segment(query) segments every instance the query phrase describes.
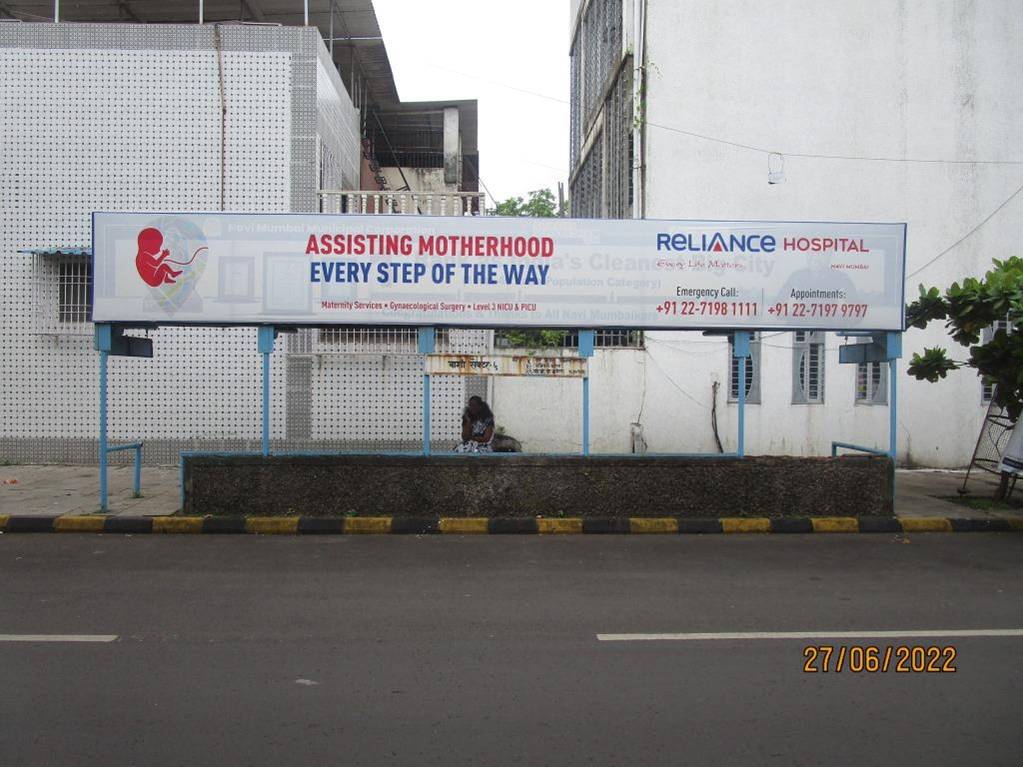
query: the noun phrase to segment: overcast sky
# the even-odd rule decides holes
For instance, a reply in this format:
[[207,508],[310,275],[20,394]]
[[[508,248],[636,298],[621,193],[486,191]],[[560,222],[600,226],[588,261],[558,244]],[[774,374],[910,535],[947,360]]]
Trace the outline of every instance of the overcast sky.
[[[492,195],[501,200],[511,196],[525,196],[528,191],[547,186],[557,195],[557,182],[567,180],[568,148],[569,4],[560,0],[518,0],[514,3],[491,0],[432,0],[428,2],[401,0],[373,0],[401,100],[410,101],[476,98],[479,104],[480,177]],[[514,89],[543,94],[547,99]]]

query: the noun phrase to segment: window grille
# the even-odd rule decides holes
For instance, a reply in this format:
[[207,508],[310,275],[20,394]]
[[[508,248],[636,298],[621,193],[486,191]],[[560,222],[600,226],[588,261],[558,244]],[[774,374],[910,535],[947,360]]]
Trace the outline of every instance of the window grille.
[[824,388],[825,356],[824,333],[817,331],[798,331],[794,334],[793,353],[793,404],[822,404],[824,400]]
[[[745,398],[746,404],[757,404],[761,403],[760,380],[760,340],[758,331],[751,334],[750,347],[750,356],[746,358]],[[734,356],[734,340],[729,337],[729,401],[737,402],[739,393],[739,366],[740,360]]]
[[578,162],[581,143],[582,80],[581,63],[581,48],[579,40],[580,33],[577,29],[576,37],[573,43],[570,56],[570,159],[569,170],[574,170]]
[[877,405],[887,404],[887,364],[882,362],[866,362],[856,364],[856,383],[855,400],[856,404]]
[[[303,329],[289,337],[288,352],[293,354],[364,354],[417,355],[418,351],[418,327],[371,326],[361,327],[338,326],[315,329],[315,343],[311,332]],[[477,353],[486,345],[487,331],[462,329],[453,331],[447,328],[437,328],[435,332],[436,351],[440,353]]]
[[413,327],[389,327],[383,326],[349,327],[341,327],[319,328],[317,335],[317,353],[371,354],[384,353],[399,354],[415,354],[418,349],[418,329]]
[[[992,340],[999,331],[1003,331],[1007,333],[1012,333],[1012,326],[1007,318],[1003,320],[998,320],[991,326],[983,330],[982,334],[981,343],[986,344]],[[982,377],[981,384],[981,404],[988,405],[993,400],[995,386],[994,382],[984,381]]]
[[33,267],[35,287],[36,329],[39,333],[57,335],[91,335],[92,297],[92,262],[90,256],[74,254],[35,254]]
[[572,215],[578,218],[601,218],[603,210],[603,135],[599,134],[593,143],[577,174],[572,183],[570,194],[570,199]]
[[60,258],[57,265],[58,269],[58,322],[63,325],[72,324],[84,324],[90,322],[92,311],[92,264],[88,257],[65,256]]
[[589,124],[597,111],[609,77],[616,71],[622,50],[622,0],[591,0],[584,14],[581,26],[582,44],[583,125]]
[[[594,338],[594,344],[595,348],[618,349],[644,349],[644,336],[642,331],[625,329],[604,329],[595,331]],[[556,348],[573,349],[578,348],[578,331],[572,330],[563,331],[561,343]],[[514,337],[510,338],[508,331],[495,331],[495,347],[499,349],[515,348]]]
[[604,133],[606,137],[606,181],[607,217],[621,219],[632,218],[633,191],[632,187],[633,143],[633,126],[632,67],[627,60],[620,70],[614,86],[605,104]]

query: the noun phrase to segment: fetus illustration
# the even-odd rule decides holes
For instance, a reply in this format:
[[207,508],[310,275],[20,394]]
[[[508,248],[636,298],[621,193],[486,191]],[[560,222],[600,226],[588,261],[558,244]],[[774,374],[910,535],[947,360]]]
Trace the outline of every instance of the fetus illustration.
[[152,287],[158,287],[164,284],[174,284],[178,276],[182,274],[182,270],[176,270],[170,265],[188,266],[194,261],[199,252],[208,248],[202,246],[196,250],[188,261],[178,261],[170,258],[170,251],[163,247],[164,238],[162,233],[156,228],[149,227],[142,230],[138,236],[138,250],[136,258],[136,267],[141,278]]

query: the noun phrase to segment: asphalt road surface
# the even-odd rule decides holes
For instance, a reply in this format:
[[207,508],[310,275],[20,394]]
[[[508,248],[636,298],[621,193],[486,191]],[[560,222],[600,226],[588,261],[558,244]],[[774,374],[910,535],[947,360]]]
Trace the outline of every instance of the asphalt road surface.
[[[0,765],[714,765],[1021,764],[1020,709],[1023,702],[1023,636],[999,633],[1023,628],[1023,534],[748,536],[430,536],[310,537],[65,535],[0,535]],[[955,646],[955,673],[803,672],[806,645]],[[828,632],[896,631],[892,637],[821,637]],[[807,638],[751,638],[745,632],[806,632]],[[921,637],[910,632],[967,630],[980,635]]]

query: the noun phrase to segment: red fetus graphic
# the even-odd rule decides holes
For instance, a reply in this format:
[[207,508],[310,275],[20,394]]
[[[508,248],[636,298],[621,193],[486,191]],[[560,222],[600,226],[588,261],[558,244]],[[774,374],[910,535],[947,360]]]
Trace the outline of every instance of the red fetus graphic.
[[184,262],[172,260],[168,249],[162,249],[163,241],[163,235],[158,229],[150,227],[142,230],[138,236],[138,251],[136,259],[136,267],[141,278],[149,285],[153,287],[158,287],[163,284],[174,284],[178,276],[182,274],[182,270],[174,271],[170,264],[175,264],[185,266],[191,264],[199,252],[207,248],[201,247],[196,250],[188,261]]

